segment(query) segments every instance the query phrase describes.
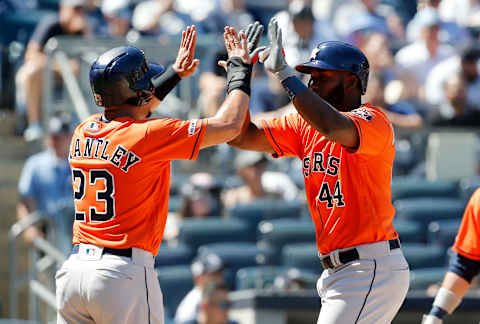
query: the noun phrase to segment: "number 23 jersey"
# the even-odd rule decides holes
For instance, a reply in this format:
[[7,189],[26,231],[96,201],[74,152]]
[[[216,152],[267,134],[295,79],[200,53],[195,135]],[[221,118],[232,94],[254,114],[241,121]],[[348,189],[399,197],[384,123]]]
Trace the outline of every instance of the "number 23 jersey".
[[156,255],[162,238],[167,216],[170,179],[170,161],[180,159],[196,159],[207,122],[205,120],[191,121],[183,121],[167,118],[140,120],[123,117],[107,122],[98,115],[94,115],[79,125],[73,135],[69,157],[72,174],[75,208],[75,219],[73,231],[73,244],[88,243],[118,249],[136,247],[149,251]]
[[320,254],[327,254],[334,250],[374,242],[394,239],[398,236],[393,227],[394,210],[391,200],[391,180],[394,155],[394,136],[391,124],[383,112],[375,107],[365,104],[359,108],[344,114],[352,120],[357,128],[360,139],[360,145],[355,151],[329,140],[307,123],[298,113],[287,115],[282,118],[263,121],[263,125],[266,135],[275,151],[274,157],[297,156],[302,160],[306,194],[309,207],[316,229],[316,243]]

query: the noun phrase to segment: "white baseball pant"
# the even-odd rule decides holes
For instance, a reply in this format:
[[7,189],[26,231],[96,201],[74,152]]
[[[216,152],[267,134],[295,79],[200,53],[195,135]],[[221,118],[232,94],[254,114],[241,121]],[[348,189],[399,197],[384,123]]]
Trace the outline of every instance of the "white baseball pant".
[[[333,268],[324,270],[317,283],[317,290],[321,299],[321,308],[317,324],[386,324],[391,322],[397,313],[406,296],[409,286],[410,271],[407,263],[400,248],[390,250],[389,241],[383,241],[370,244],[356,246],[359,255],[359,259]],[[329,254],[333,258],[335,254],[342,250],[337,250]]]
[[72,254],[69,258],[56,273],[57,324],[164,324],[163,297],[154,267],[154,257],[150,252],[132,247],[132,258],[102,253],[102,248],[88,244],[81,244],[78,253]]

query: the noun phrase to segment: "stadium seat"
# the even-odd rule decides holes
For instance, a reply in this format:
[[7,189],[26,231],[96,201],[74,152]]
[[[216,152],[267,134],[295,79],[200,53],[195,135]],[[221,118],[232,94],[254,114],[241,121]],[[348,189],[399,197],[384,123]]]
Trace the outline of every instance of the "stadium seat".
[[256,229],[260,221],[272,219],[285,218],[300,217],[302,212],[302,203],[299,201],[286,201],[280,200],[262,199],[246,204],[237,205],[230,209],[228,212],[232,218],[239,219],[248,223],[251,229],[256,231]]
[[395,229],[399,235],[400,241],[403,243],[426,243],[426,230],[420,223],[413,220],[399,219],[395,218],[393,224]]
[[179,242],[190,246],[196,250],[201,245],[203,245],[218,242],[249,242],[255,240],[255,232],[250,232],[248,226],[243,222],[237,219],[226,219],[215,217],[208,217],[210,218],[198,219],[188,219],[183,222],[181,226],[178,238]]
[[14,319],[0,319],[0,324],[39,324],[39,322],[32,321],[28,320]]
[[235,275],[238,269],[253,266],[271,264],[271,260],[276,258],[274,251],[257,247],[255,243],[241,242],[226,242],[224,243],[215,243],[202,246],[198,248],[198,254],[216,253],[222,260],[226,269],[225,274],[225,278],[227,282],[232,289],[235,288]]
[[258,266],[256,267],[250,267],[239,269],[236,275],[236,286],[237,290],[254,289],[268,289],[274,287],[275,278],[287,276],[288,274],[293,275],[297,278],[301,278],[305,283],[306,287],[314,288],[319,275],[309,270],[294,268],[290,268],[282,266]]
[[459,228],[460,227],[461,219],[456,219],[454,220],[445,220],[435,221],[431,222],[428,226],[427,239],[430,244],[435,244],[441,246],[446,249],[450,248],[453,244]]
[[433,284],[441,284],[444,276],[447,271],[447,267],[440,267],[436,268],[422,268],[411,271],[410,276],[410,290],[423,289],[427,288]]
[[392,201],[395,201],[399,199],[429,197],[437,197],[456,198],[459,194],[458,186],[456,182],[452,181],[429,181],[425,179],[414,177],[393,177],[391,186],[392,194]]
[[261,222],[258,227],[258,242],[263,245],[276,249],[281,250],[284,245],[294,243],[310,243],[315,242],[315,228],[313,222],[311,220],[301,219],[303,220],[295,219],[288,219],[280,219],[264,221]]
[[155,267],[163,266],[184,265],[190,265],[193,259],[195,253],[192,248],[186,245],[182,244],[172,247],[164,243],[160,247],[157,255],[155,258]]
[[476,176],[474,177],[469,177],[461,180],[459,185],[460,191],[460,197],[466,201],[468,201],[476,190],[480,187],[480,176]]
[[323,270],[320,260],[318,256],[318,251],[315,242],[309,243],[303,243],[289,244],[284,246],[281,253],[282,257],[282,265],[289,267],[295,267],[304,269],[308,269],[316,273],[321,273]]
[[465,206],[465,202],[463,200],[454,198],[441,198],[437,197],[435,198],[410,198],[397,200],[394,204],[396,211],[396,217],[399,219],[413,220],[419,222],[426,228],[430,221],[446,219],[458,219],[462,217]]
[[406,243],[402,245],[402,250],[406,259],[409,263],[410,269],[415,270],[423,268],[429,268],[442,267],[446,265],[447,255],[446,250],[440,246],[423,244],[417,243]]
[[161,289],[164,296],[164,304],[166,309],[169,314],[174,314],[179,304],[184,297],[193,287],[193,278],[190,266],[182,265],[184,266],[163,266],[156,269]]

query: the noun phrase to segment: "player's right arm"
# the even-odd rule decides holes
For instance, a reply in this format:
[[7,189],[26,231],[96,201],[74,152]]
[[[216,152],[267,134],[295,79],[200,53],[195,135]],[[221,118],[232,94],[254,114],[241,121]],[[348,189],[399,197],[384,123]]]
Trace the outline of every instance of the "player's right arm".
[[[224,39],[229,61],[223,64],[227,69],[227,88],[228,95],[215,116],[207,119],[207,125],[203,139],[200,148],[202,148],[227,142],[239,136],[242,130],[242,126],[247,117],[249,100],[250,84],[250,78],[252,66],[252,62],[249,50],[252,51],[258,43],[263,27],[257,23],[249,26],[247,33],[249,34],[249,42],[247,45],[247,37],[243,31],[238,36],[235,29],[227,26],[224,33]],[[251,40],[251,36],[256,40]]]
[[257,151],[271,154],[275,153],[272,145],[268,139],[262,127],[252,122],[250,117],[250,113],[247,111],[246,117],[243,124],[240,134],[232,140],[227,143],[232,146],[240,149]]

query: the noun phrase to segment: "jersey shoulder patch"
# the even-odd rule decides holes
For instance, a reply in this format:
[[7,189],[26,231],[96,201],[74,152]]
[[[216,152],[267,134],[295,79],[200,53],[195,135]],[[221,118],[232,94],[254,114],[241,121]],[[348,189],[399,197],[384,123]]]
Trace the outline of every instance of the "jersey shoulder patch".
[[370,111],[365,108],[358,108],[350,112],[352,113],[352,114],[361,118],[367,121],[371,121],[373,119],[373,115],[371,111]]

